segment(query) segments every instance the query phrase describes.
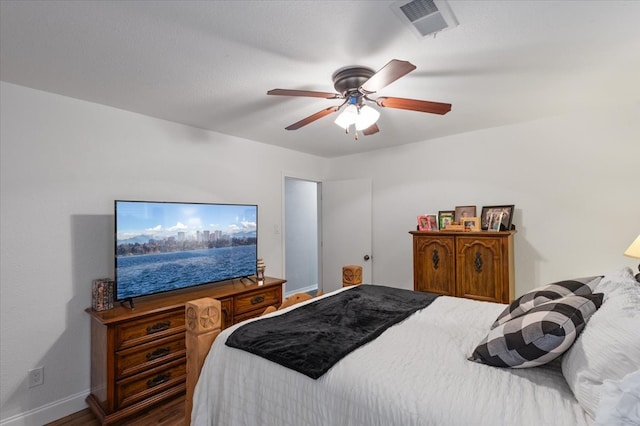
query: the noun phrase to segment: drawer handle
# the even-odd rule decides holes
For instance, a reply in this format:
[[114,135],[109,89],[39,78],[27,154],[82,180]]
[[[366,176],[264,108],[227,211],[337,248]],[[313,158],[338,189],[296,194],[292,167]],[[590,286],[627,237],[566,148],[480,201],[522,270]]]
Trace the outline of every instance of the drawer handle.
[[264,295],[258,295],[260,296],[256,296],[251,299],[251,304],[253,305],[258,304],[264,302],[265,299]]
[[150,352],[146,354],[146,359],[149,361],[165,356],[170,353],[171,350],[170,347],[162,347],[164,348],[159,348],[152,352]]
[[432,260],[434,269],[438,269],[439,265],[440,258],[439,257],[439,253],[437,249],[436,248],[433,252]]
[[171,321],[161,321],[157,323],[148,327],[147,326],[146,332],[147,330],[147,335],[152,334],[169,329],[171,325]]
[[154,378],[147,381],[147,389],[149,389],[159,385],[168,381],[171,377],[171,372],[164,374],[159,374]]
[[480,252],[477,252],[476,255],[474,265],[475,263],[475,269],[477,273],[481,273],[482,271],[483,263],[482,256]]

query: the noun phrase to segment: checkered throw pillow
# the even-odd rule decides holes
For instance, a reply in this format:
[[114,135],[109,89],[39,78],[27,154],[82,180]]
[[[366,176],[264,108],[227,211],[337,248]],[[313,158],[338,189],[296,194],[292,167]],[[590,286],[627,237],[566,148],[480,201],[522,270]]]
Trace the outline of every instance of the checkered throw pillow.
[[539,366],[547,363],[558,357],[568,350],[576,339],[593,313],[602,305],[603,293],[597,293],[582,296],[572,295],[543,303],[533,308],[525,314],[506,322],[491,330],[475,349],[469,360],[497,367],[525,368]]
[[513,319],[526,313],[538,305],[570,295],[588,295],[592,293],[592,289],[602,278],[602,276],[595,276],[562,281],[539,287],[523,295],[512,302],[498,317],[491,327],[492,329]]

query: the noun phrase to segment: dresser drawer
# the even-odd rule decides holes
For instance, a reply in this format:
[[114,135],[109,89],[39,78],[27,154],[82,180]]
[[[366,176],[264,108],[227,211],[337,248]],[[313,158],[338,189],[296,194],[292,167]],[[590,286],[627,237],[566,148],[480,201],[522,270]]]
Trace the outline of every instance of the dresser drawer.
[[181,358],[161,367],[121,380],[116,383],[116,403],[118,408],[122,408],[162,392],[170,388],[181,384],[186,381],[186,358]]
[[185,329],[185,319],[184,308],[180,308],[164,313],[155,315],[147,316],[137,320],[117,325],[115,331],[116,340],[115,345],[116,350],[123,349],[129,347],[154,341],[160,338],[180,333],[184,333]]
[[177,334],[160,340],[126,349],[116,353],[116,379],[118,379],[144,371],[166,363],[178,358],[186,356],[185,339],[184,334]]
[[234,310],[234,316],[238,317],[245,313],[256,310],[265,308],[269,306],[276,305],[277,308],[281,301],[281,295],[282,289],[280,285],[279,287],[266,288],[262,291],[255,291],[235,297]]

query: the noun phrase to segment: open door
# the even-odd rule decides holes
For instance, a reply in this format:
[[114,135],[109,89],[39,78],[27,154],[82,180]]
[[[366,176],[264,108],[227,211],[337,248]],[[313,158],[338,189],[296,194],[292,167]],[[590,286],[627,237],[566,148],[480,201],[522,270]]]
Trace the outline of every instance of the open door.
[[352,180],[330,181],[322,182],[322,289],[325,293],[342,287],[342,266],[350,264],[363,266],[363,283],[372,283],[372,208],[372,190],[371,179],[354,179]]

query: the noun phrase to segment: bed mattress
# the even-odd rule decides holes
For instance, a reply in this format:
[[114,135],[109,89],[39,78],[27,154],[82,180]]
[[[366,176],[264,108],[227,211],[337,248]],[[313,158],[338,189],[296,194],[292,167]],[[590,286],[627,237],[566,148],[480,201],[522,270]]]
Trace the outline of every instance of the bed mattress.
[[442,296],[429,306],[389,329],[375,340],[349,354],[316,380],[244,351],[228,347],[224,343],[228,335],[242,324],[224,330],[214,343],[205,363],[194,396],[192,425],[254,426],[259,425],[323,426],[422,425],[590,425],[594,423],[576,401],[558,366],[548,366],[526,369],[502,369],[476,363],[466,360],[506,305]]

